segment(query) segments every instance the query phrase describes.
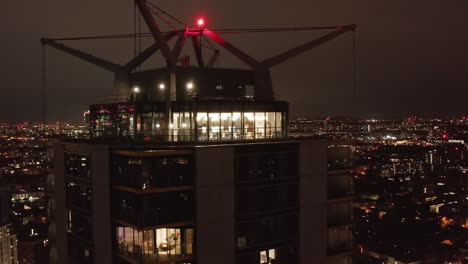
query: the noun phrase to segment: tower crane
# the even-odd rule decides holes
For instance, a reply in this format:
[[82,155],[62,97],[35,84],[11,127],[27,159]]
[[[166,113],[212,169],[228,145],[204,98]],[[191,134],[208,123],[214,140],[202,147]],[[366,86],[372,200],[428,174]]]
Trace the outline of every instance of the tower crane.
[[[42,38],[41,42],[43,46],[51,47],[81,59],[101,68],[111,72],[115,75],[112,93],[112,99],[118,101],[127,100],[131,90],[131,78],[132,72],[159,50],[163,56],[169,76],[168,81],[168,88],[165,92],[166,109],[168,121],[171,117],[171,103],[176,97],[177,64],[180,60],[181,52],[185,45],[187,38],[191,39],[197,62],[197,67],[204,69],[213,68],[220,55],[220,51],[210,42],[212,41],[234,56],[253,71],[255,78],[254,99],[258,101],[274,100],[274,94],[272,85],[271,72],[272,68],[350,32],[354,32],[358,26],[353,24],[341,26],[286,28],[223,29],[207,29],[202,18],[197,21],[198,27],[188,25],[160,8],[149,0],[134,0],[135,4],[138,9],[150,32],[148,33],[85,37],[54,39]],[[330,30],[325,35],[284,51],[264,60],[258,60],[230,42],[220,35],[225,34],[259,33],[268,32],[299,32],[312,30]],[[130,38],[133,37],[152,37],[155,42],[124,65],[120,65],[66,45],[61,42],[88,39],[105,39]],[[201,48],[210,47],[213,53],[206,63]],[[173,28],[174,30],[163,32],[160,27],[160,23],[157,18]],[[170,41],[176,37],[177,41],[171,48]],[[174,26],[174,24],[183,24],[181,28]],[[210,45],[204,47],[203,40]]]

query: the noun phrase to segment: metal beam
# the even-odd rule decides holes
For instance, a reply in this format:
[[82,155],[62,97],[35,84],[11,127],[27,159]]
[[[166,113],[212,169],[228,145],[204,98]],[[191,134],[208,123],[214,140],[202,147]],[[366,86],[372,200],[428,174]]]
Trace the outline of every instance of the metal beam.
[[244,52],[228,42],[222,38],[213,31],[209,30],[204,30],[203,33],[217,43],[222,46],[228,51],[240,60],[251,67],[252,68],[256,68],[259,66],[259,62]]
[[43,45],[47,45],[54,48],[62,51],[75,57],[76,57],[93,64],[99,67],[112,72],[116,72],[120,70],[121,66],[117,64],[108,61],[88,53],[86,53],[77,49],[69,47],[63,44],[47,39],[42,38],[41,41]]
[[193,35],[192,37],[192,41],[193,45],[197,60],[199,67],[201,68],[205,67],[202,55],[201,49],[201,45],[196,35]]
[[[173,61],[177,62],[180,55],[185,44],[186,39],[187,35],[186,32],[181,32],[183,33],[179,33],[179,36],[177,41],[172,51],[172,57]],[[172,65],[171,65],[174,69],[171,70],[175,70],[176,64],[176,63]]]
[[265,60],[261,62],[261,67],[266,68],[270,68],[280,64],[305,52],[309,50],[317,47],[344,34],[350,31],[354,31],[356,29],[356,25],[348,25],[340,27],[335,31],[328,34],[324,36],[294,48],[284,52],[280,54]]
[[215,50],[213,54],[210,59],[206,65],[207,68],[213,68],[214,66],[214,65],[220,56],[220,52],[219,50]]
[[[132,71],[143,63],[155,53],[159,50],[160,47],[158,43],[155,43],[149,47],[140,54],[134,58],[130,61],[124,66],[123,67],[125,71],[130,72]],[[166,43],[170,41],[177,34],[176,30],[172,32],[168,33],[164,36]]]
[[159,46],[164,57],[169,65],[176,64],[176,63],[173,59],[171,54],[171,50],[168,45],[165,41],[160,29],[149,8],[146,3],[146,0],[134,0],[139,9],[141,14],[143,17],[156,42]]

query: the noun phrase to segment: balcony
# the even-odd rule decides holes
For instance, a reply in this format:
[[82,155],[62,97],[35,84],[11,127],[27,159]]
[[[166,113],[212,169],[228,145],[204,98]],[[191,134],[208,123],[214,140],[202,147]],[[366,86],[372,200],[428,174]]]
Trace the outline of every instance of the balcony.
[[116,242],[117,255],[131,263],[178,263],[184,261],[192,260],[194,251],[193,242],[194,232],[193,228],[188,228],[184,227],[178,228],[164,228],[141,231],[130,227],[121,226],[116,228]]
[[[178,151],[159,151],[137,152],[121,151],[114,154],[123,154],[113,156],[113,169],[112,182],[114,186],[119,186],[129,188],[134,191],[146,191],[154,189],[163,189],[194,185],[194,170],[193,159],[190,151],[182,150]],[[127,156],[126,154],[135,155],[133,156]]]
[[352,242],[346,242],[330,247],[329,245],[327,252],[328,252],[328,256],[333,256],[347,254],[351,253],[354,249],[354,246]]
[[328,230],[328,256],[332,256],[344,254],[351,252],[354,248],[354,243],[353,236],[351,228],[347,227],[341,227]]
[[350,215],[347,215],[343,216],[333,216],[328,218],[328,227],[331,228],[346,226],[351,226],[353,223],[353,217]]
[[148,263],[158,263],[162,264],[193,260],[194,256],[192,253],[187,253],[183,254],[182,252],[192,252],[193,243],[191,243],[174,245],[162,244],[158,247],[150,250],[148,249],[144,249],[140,246],[125,242],[121,241],[123,242],[119,242],[118,249],[118,256],[123,259],[131,263],[145,264]]
[[179,223],[182,225],[184,225],[192,223],[193,218],[182,210],[175,210],[163,212],[157,212],[153,210],[151,211],[128,210],[115,217],[116,221],[127,225],[136,226],[141,228],[148,227],[164,226],[169,224],[173,225]]
[[351,197],[355,195],[354,189],[353,189],[351,185],[339,184],[329,184],[328,187],[328,199],[331,200],[335,199]]
[[329,173],[327,180],[327,184],[328,198],[331,199],[344,198],[355,195],[354,190],[353,173],[349,169],[344,171],[336,172]]
[[194,214],[194,195],[192,191],[171,192],[167,192],[144,195],[138,195],[123,191],[113,190],[112,194],[113,203],[112,214],[114,219],[133,226],[137,226],[141,228],[148,227],[165,225],[174,223],[189,222],[193,220]]

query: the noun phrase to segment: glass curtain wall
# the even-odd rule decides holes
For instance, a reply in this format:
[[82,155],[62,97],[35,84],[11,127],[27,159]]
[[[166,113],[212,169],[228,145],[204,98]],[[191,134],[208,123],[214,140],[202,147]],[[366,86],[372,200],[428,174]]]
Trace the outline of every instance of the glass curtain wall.
[[[203,112],[197,112],[196,119],[197,141],[223,141],[249,139],[259,139],[276,138],[284,136],[283,125],[283,113],[279,112],[221,112],[217,113]],[[191,132],[196,128],[194,122],[190,122],[191,118],[182,117],[182,113],[175,113],[173,126],[174,130],[174,139],[178,141],[195,140],[194,133],[186,131],[188,127]]]
[[177,112],[173,114],[173,118],[172,131],[173,141],[193,141],[194,137],[193,128],[193,121],[192,112]]
[[197,112],[197,141],[217,141],[251,139],[257,139],[278,138],[285,135],[282,124],[283,122],[283,113],[279,112],[223,112],[217,113]]

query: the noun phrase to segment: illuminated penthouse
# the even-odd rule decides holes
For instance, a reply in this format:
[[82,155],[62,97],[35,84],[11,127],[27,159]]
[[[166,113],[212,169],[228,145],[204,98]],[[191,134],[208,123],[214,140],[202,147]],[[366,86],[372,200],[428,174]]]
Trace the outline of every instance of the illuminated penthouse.
[[[331,33],[263,61],[256,60],[219,36],[215,30],[205,29],[202,21],[198,21],[199,29],[188,28],[162,33],[152,13],[150,1],[136,0],[136,5],[156,42],[123,66],[109,62],[60,43],[55,39],[42,39],[43,44],[63,51],[114,73],[115,78],[111,101],[90,106],[90,140],[63,140],[54,147],[55,188],[54,241],[51,241],[55,258],[51,263],[90,264],[132,263],[267,264],[283,263],[294,264],[327,263],[327,229],[326,218],[327,210],[327,142],[320,140],[295,140],[287,137],[288,107],[287,102],[275,100],[270,73],[270,68],[355,29],[354,25],[330,28]],[[213,67],[219,56],[217,49],[206,63],[201,50],[203,38],[211,39],[247,65],[249,69],[223,69]],[[136,68],[159,49],[167,64],[165,68],[141,71]],[[198,66],[190,65],[187,58],[180,56],[186,40],[192,41]],[[173,47],[169,47],[170,39],[178,37]]]
[[96,139],[129,140],[157,142],[166,141],[182,142],[193,141],[201,142],[208,141],[237,141],[278,138],[284,138],[287,134],[288,106],[287,102],[270,100],[256,101],[254,89],[254,72],[246,70],[218,69],[203,69],[192,67],[177,67],[177,74],[176,85],[177,97],[170,104],[171,111],[170,120],[167,120],[165,96],[168,85],[167,76],[169,75],[165,69],[142,72],[131,75],[138,80],[132,83],[132,93],[128,95],[128,101],[115,103],[92,105],[90,109],[91,119],[91,138]]

